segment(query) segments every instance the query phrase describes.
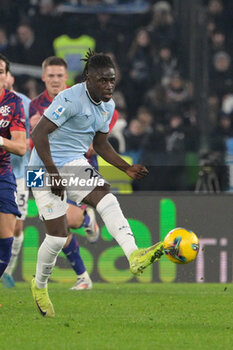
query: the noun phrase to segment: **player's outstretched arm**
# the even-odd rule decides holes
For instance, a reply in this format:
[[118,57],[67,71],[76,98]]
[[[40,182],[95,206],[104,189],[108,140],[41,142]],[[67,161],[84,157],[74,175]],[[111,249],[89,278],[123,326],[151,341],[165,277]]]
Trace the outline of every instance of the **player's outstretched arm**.
[[55,124],[43,116],[32,132],[31,137],[38,154],[45,166],[48,172],[53,179],[55,179],[54,184],[51,188],[52,193],[61,197],[63,201],[65,188],[62,184],[60,175],[51,155],[48,137],[49,134],[54,131],[57,127]]
[[1,137],[0,142],[0,147],[2,147],[7,151],[14,154],[22,156],[26,153],[27,148],[26,139],[26,132],[24,131],[11,131],[11,139],[9,139]]
[[121,170],[127,173],[131,178],[136,179],[141,179],[146,175],[148,174],[148,170],[142,165],[138,164],[131,165],[124,161],[113,148],[107,139],[108,135],[100,132],[97,132],[94,138],[93,142],[93,146],[96,152],[104,159],[109,163]]

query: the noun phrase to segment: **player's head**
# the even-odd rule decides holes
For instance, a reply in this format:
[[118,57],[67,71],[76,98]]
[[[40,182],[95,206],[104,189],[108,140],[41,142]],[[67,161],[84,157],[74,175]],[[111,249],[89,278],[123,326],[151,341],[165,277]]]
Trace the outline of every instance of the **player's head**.
[[96,53],[90,50],[89,50],[85,58],[83,59],[86,63],[83,74],[84,74],[87,85],[88,90],[93,100],[96,102],[102,101],[107,102],[111,99],[115,86],[115,82],[116,78],[115,73],[115,67],[110,57],[101,53]]
[[67,68],[67,64],[64,59],[54,56],[50,56],[43,61],[42,66],[42,80],[45,84],[47,90],[50,97],[54,98],[57,94],[66,88],[66,81],[68,78]]
[[0,52],[0,91],[5,87],[5,83],[8,71],[9,71],[10,64],[8,59],[3,55]]

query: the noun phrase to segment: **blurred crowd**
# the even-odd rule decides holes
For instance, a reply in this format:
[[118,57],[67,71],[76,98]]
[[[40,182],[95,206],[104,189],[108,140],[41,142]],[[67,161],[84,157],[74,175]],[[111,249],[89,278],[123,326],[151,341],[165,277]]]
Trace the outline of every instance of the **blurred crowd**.
[[[200,142],[200,125],[194,100],[193,86],[189,78],[186,59],[183,54],[179,20],[175,14],[173,1],[146,1],[150,10],[140,14],[123,15],[100,12],[93,14],[63,12],[59,10],[61,5],[67,3],[80,6],[117,6],[126,2],[118,0],[72,0],[68,1],[52,0],[2,0],[0,6],[1,23],[0,28],[0,52],[4,54],[13,62],[26,65],[41,66],[42,60],[51,55],[56,55],[67,59],[69,71],[69,86],[80,81],[83,67],[80,60],[89,47],[98,52],[108,53],[114,60],[117,70],[117,84],[114,98],[119,115],[119,119],[110,137],[110,141],[119,153],[131,156],[134,161],[145,164],[151,170],[146,182],[133,184],[136,189],[177,190],[194,189],[198,174]],[[225,159],[233,157],[233,90],[233,20],[233,5],[228,0],[203,0],[208,14],[209,71],[208,120],[209,131],[208,135],[211,154],[217,155],[215,161],[223,166]],[[44,88],[40,79],[23,74],[16,77],[16,89],[34,99]],[[227,189],[228,183],[219,171],[219,180],[222,189]],[[141,0],[130,0],[131,5],[138,4]]]

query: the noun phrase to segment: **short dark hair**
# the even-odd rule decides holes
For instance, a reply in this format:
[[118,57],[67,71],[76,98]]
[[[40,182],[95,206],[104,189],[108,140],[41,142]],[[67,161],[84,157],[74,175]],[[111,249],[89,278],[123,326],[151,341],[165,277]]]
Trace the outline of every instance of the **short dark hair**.
[[8,73],[10,69],[10,63],[8,59],[2,54],[0,52],[0,60],[4,61],[6,65],[6,73]]
[[67,65],[66,61],[62,58],[55,56],[50,56],[46,58],[42,63],[42,68],[44,71],[46,67],[54,65],[52,66],[64,66],[67,70]]
[[109,56],[102,53],[97,53],[90,49],[87,51],[85,58],[81,59],[82,61],[86,62],[83,72],[83,75],[85,79],[88,73],[91,69],[96,70],[100,68],[105,68],[107,67],[115,69],[115,68],[114,64],[112,60]]

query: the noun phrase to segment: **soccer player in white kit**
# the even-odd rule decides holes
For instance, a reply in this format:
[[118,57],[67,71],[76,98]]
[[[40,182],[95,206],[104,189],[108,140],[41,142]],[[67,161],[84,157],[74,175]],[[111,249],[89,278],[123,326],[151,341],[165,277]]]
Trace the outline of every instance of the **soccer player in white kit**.
[[[96,152],[108,162],[126,173],[133,179],[142,179],[148,172],[144,166],[138,164],[130,165],[126,162],[116,153],[107,140],[110,122],[114,111],[115,105],[112,96],[115,85],[115,70],[113,62],[109,56],[88,51],[84,70],[85,81],[61,92],[56,96],[33,131],[32,136],[34,145],[29,164],[34,169],[47,169],[49,180],[45,188],[40,189],[36,188],[32,189],[40,215],[44,220],[47,234],[38,251],[36,274],[31,284],[32,293],[37,308],[42,316],[53,317],[55,313],[53,306],[48,294],[47,283],[59,253],[65,244],[68,231],[66,216],[67,206],[66,197],[78,203],[83,202],[95,208],[102,218],[109,232],[122,248],[130,264],[130,269],[133,274],[141,273],[147,266],[160,258],[163,253],[163,242],[158,243],[151,247],[143,249],[138,249],[131,229],[121,210],[120,206],[115,196],[110,193],[110,187],[96,170],[89,164],[84,155],[88,150],[92,142]],[[70,182],[69,174],[73,174],[72,181],[79,180],[72,186]]]

